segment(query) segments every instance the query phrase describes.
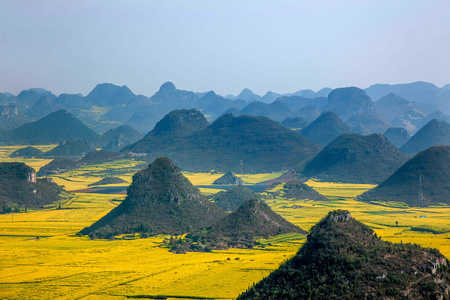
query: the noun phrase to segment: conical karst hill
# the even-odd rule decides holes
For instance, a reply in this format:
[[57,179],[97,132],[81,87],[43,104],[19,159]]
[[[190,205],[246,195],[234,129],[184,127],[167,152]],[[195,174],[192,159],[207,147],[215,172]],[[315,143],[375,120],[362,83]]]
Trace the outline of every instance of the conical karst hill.
[[[215,120],[212,124],[201,130],[196,126],[189,134],[178,135],[172,134],[160,136],[157,129],[163,120],[158,123],[154,130],[140,141],[121,151],[128,151],[144,153],[152,159],[155,155],[167,156],[175,162],[181,169],[195,172],[241,170],[247,173],[254,173],[271,172],[289,169],[309,159],[319,151],[320,147],[297,133],[282,126],[278,123],[265,117],[251,116],[245,115],[236,117],[228,113]],[[204,118],[197,110],[195,115],[199,114]]]
[[0,165],[0,206],[4,212],[8,212],[13,209],[17,210],[29,208],[41,208],[45,205],[49,205],[61,199],[61,192],[64,190],[49,178],[38,179],[35,170],[31,167],[23,163],[17,162],[2,162]]
[[284,196],[285,198],[290,199],[300,200],[307,199],[317,201],[329,201],[329,199],[319,193],[311,187],[307,185],[299,180],[293,180],[284,184],[283,188]]
[[133,144],[125,148],[124,150],[136,152],[144,152],[148,153],[153,157],[171,152],[175,149],[182,138],[196,131],[206,128],[209,124],[203,114],[195,109],[182,109],[172,111],[166,115],[157,123],[152,131],[147,134],[144,138]]
[[353,131],[335,112],[329,111],[325,112],[310,124],[301,130],[300,133],[307,138],[322,147],[325,147],[329,143],[339,136],[344,133],[349,133]]
[[40,157],[42,156],[44,152],[38,149],[31,146],[29,146],[17,150],[11,153],[11,154],[9,157],[13,158],[18,157],[23,157],[27,158],[36,157],[34,158]]
[[244,182],[242,179],[235,175],[235,173],[231,171],[228,171],[222,176],[214,181],[213,184],[218,184],[233,185],[237,185],[244,184]]
[[251,116],[244,115],[236,117],[231,114],[225,114],[205,129],[195,132],[187,138],[188,145],[172,155],[177,158],[183,168],[195,171],[208,170],[242,170],[249,173],[270,172],[277,170],[286,170],[306,160],[319,152],[320,147],[297,133],[282,126],[278,123],[265,117]]
[[302,175],[319,179],[323,181],[357,183],[380,183],[388,177],[407,161],[408,157],[391,144],[386,138],[379,134],[374,134],[363,136],[356,134],[343,134],[330,143],[308,163],[304,167],[301,171]]
[[428,123],[424,126],[405,143],[400,149],[400,150],[409,155],[412,156],[423,150],[436,145],[446,145],[450,146],[450,125],[445,122],[434,119]]
[[419,153],[403,165],[393,174],[378,186],[366,192],[357,198],[362,201],[397,201],[404,202],[412,206],[424,206],[444,204],[450,205],[450,146],[445,146],[444,145],[431,147]]
[[259,237],[269,238],[269,237],[287,233],[295,233],[306,234],[306,231],[294,225],[276,213],[272,211],[270,207],[261,200],[253,199],[247,201],[236,210],[225,218],[217,222],[210,227],[203,231],[198,231],[191,233],[186,236],[186,241],[173,245],[172,251],[176,252],[195,251],[205,251],[213,249],[244,248],[253,248],[255,240]]
[[84,124],[78,119],[66,110],[60,110],[50,114],[35,122],[25,124],[11,131],[11,143],[20,144],[31,144],[38,145],[58,143],[74,138],[83,138],[89,141],[91,141],[98,137],[98,134],[93,131]]
[[[122,147],[129,144],[134,143],[141,139],[143,136],[137,131],[132,127],[128,125],[121,125],[116,128],[108,130],[100,136],[94,141],[94,145],[99,148],[103,148],[109,145],[111,142],[120,141],[123,146]],[[107,150],[109,149],[104,149]]]
[[97,222],[81,231],[82,234],[87,234],[92,238],[111,238],[117,235],[128,233],[143,233],[147,235],[168,234],[182,234],[197,229],[206,227],[226,216],[224,211],[209,201],[195,188],[170,159],[162,157],[157,159],[145,169],[138,172],[133,176],[133,183],[129,186],[127,198],[118,206]]
[[409,140],[411,136],[409,134],[404,128],[400,127],[390,127],[384,134],[383,132],[383,136],[387,138],[392,144],[398,148],[399,148],[403,145]]
[[352,218],[348,211],[332,211],[312,229],[304,245],[295,256],[283,264],[266,278],[238,297],[239,300],[250,299],[366,299],[446,299],[450,292],[450,275],[447,259],[435,249],[426,249],[412,244],[394,244],[380,240],[369,227]]
[[324,107],[324,111],[333,111],[337,113],[339,117],[346,121],[354,115],[359,113],[363,113],[372,112],[374,108],[372,101],[365,91],[356,87],[348,87],[344,88],[339,88],[335,89],[329,93],[328,98],[328,104]]
[[260,195],[254,192],[248,188],[242,185],[238,185],[226,191],[222,191],[214,195],[213,198],[215,204],[227,211],[233,211],[238,208],[247,201],[253,199],[259,199]]

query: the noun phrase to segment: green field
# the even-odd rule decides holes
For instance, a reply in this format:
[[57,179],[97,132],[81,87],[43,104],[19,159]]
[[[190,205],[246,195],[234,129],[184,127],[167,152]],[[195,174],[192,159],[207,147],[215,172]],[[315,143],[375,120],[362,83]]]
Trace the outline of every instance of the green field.
[[[0,299],[129,299],[129,297],[162,295],[188,299],[199,297],[222,299],[233,299],[255,282],[266,276],[281,263],[295,254],[305,240],[302,236],[289,234],[261,241],[261,246],[251,250],[234,249],[209,253],[173,254],[160,245],[165,236],[142,239],[108,241],[104,240],[90,240],[86,237],[76,236],[77,232],[102,217],[123,200],[125,196],[120,195],[76,193],[58,209],[54,208],[25,213],[0,215]],[[428,247],[436,247],[450,259],[450,207],[416,208],[402,208],[368,204],[355,201],[355,197],[373,186],[367,185],[328,183],[310,181],[306,182],[331,200],[316,202],[306,200],[294,201],[266,193],[267,203],[276,211],[295,224],[308,230],[332,209],[348,209],[354,217],[368,225],[385,240],[396,242],[412,242]],[[138,170],[142,162],[133,160],[122,160],[117,162],[83,167],[54,177],[56,182],[65,186],[66,190],[79,190],[105,176],[114,174],[130,183],[132,175]],[[208,185],[223,174],[197,173],[185,173],[195,185]],[[278,177],[280,173],[241,176],[246,182],[253,183]],[[6,156],[19,147],[1,147],[0,152],[3,161],[10,161]],[[37,168],[46,163],[40,159],[21,159]]]

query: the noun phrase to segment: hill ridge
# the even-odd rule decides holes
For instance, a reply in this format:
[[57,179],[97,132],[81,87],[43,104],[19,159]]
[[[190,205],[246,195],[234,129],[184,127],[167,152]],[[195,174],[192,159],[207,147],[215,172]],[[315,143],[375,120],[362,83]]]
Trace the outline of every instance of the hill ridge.
[[338,210],[331,212],[311,229],[306,242],[293,258],[283,264],[268,276],[239,296],[237,300],[250,299],[382,299],[441,299],[449,296],[450,288],[450,274],[446,258],[435,249],[426,249],[412,244],[394,244],[382,241],[369,227],[354,219],[348,211]]

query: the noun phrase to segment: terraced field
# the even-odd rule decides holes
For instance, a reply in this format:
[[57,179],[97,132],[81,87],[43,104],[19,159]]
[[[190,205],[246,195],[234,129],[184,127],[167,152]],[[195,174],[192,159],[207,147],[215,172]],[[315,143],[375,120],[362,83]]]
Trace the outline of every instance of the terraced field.
[[[286,235],[268,240],[261,240],[261,246],[251,250],[234,249],[209,253],[172,254],[161,244],[165,237],[161,236],[146,239],[90,240],[86,237],[75,235],[78,231],[102,217],[122,201],[126,195],[75,193],[59,209],[55,208],[25,213],[0,215],[0,299],[122,299],[144,296],[149,298],[163,295],[174,298],[191,299],[196,298],[233,299],[250,285],[266,276],[281,263],[295,254],[305,240],[301,235]],[[315,202],[307,200],[297,201],[289,200],[279,195],[266,194],[268,205],[292,222],[308,230],[332,209],[348,209],[354,217],[370,226],[385,240],[417,243],[423,246],[439,248],[443,254],[450,258],[450,207],[416,208],[403,208],[369,204],[355,201],[355,197],[373,186],[367,185],[328,183],[308,181],[309,185],[328,197],[330,201]],[[131,176],[139,169],[142,162],[133,160],[124,160],[117,162],[85,167],[54,177],[55,181],[64,185],[67,190],[86,189],[88,185],[105,176],[114,175],[131,183]],[[195,185],[209,185],[223,174],[199,173],[185,173]],[[244,180],[251,184],[275,178],[282,174],[243,175]],[[46,163],[35,159],[21,159],[26,163],[34,164],[36,169]],[[1,147],[0,154],[3,158],[18,147]],[[281,186],[277,186],[272,191],[280,191]]]

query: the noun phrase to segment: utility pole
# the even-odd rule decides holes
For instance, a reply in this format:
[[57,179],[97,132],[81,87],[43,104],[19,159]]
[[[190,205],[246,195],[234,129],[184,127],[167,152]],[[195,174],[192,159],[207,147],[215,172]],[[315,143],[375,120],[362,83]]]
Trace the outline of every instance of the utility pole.
[[422,174],[420,174],[419,177],[419,205],[423,206],[423,197],[422,182]]

